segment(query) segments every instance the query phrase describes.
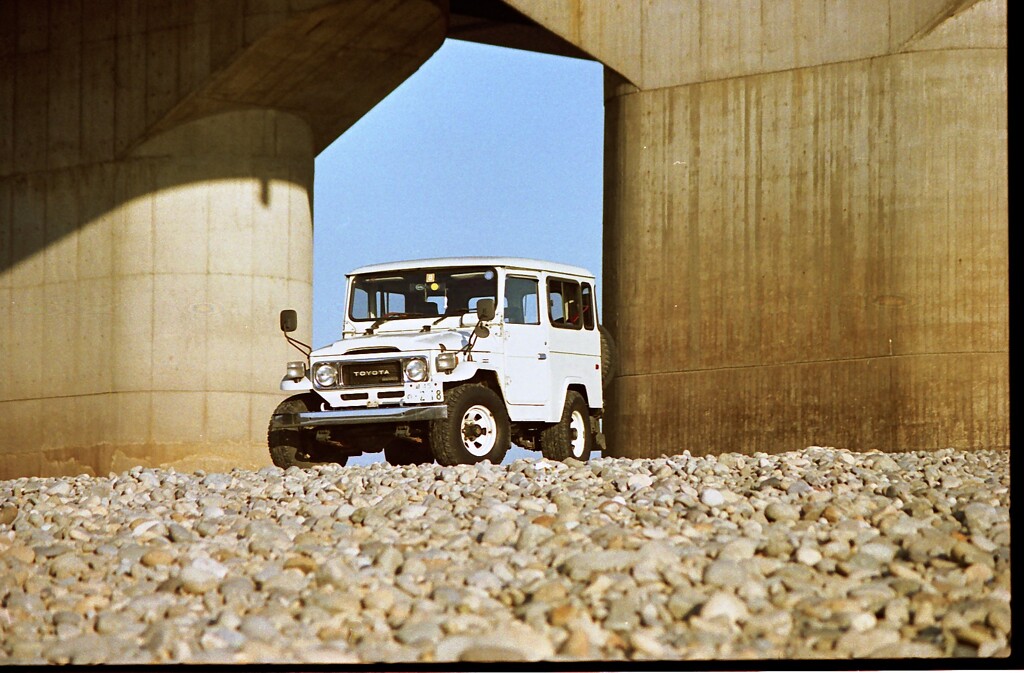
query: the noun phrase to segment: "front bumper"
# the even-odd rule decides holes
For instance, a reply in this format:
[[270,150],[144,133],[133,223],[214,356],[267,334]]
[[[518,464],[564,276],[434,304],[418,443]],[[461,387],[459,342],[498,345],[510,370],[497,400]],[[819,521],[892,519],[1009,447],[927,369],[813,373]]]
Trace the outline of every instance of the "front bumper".
[[438,420],[447,418],[447,407],[442,405],[433,405],[429,406],[399,406],[291,413],[271,415],[271,429],[293,429],[356,424],[405,422]]

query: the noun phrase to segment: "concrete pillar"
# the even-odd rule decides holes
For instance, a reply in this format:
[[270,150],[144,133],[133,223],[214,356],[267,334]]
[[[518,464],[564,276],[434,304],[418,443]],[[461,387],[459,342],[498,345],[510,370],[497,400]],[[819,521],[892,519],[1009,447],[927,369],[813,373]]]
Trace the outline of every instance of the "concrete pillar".
[[301,313],[299,339],[311,334],[311,200],[315,155],[425,61],[444,39],[445,18],[442,5],[432,0],[266,0],[242,3],[234,0],[114,1],[0,0],[0,479],[25,475],[104,474],[142,464],[225,470],[269,464],[265,433],[285,362],[296,357],[277,329],[277,311],[290,306]]
[[265,110],[226,113],[188,123],[148,140],[121,161],[41,172],[5,182],[0,207],[10,225],[4,233],[14,261],[0,276],[0,337],[4,343],[0,363],[0,415],[4,420],[3,451],[19,473],[52,474],[121,470],[142,463],[225,469],[269,464],[263,448],[268,417],[281,395],[274,390],[289,352],[275,327],[277,310],[291,306],[310,316],[312,240],[311,202],[313,146],[309,125],[294,116]]
[[865,450],[1008,447],[1008,350],[1006,137],[1004,53],[912,53],[618,96],[608,99],[605,277],[606,316],[619,341],[622,360],[611,406],[610,446],[652,457],[664,452],[781,451],[817,444]]
[[607,65],[604,268],[605,318],[618,341],[622,358],[608,405],[609,452],[618,455],[783,451],[819,444],[855,449],[902,450],[1009,447],[1006,47],[1006,0],[840,0],[822,3],[797,0],[651,0],[623,3],[612,0],[505,0]]

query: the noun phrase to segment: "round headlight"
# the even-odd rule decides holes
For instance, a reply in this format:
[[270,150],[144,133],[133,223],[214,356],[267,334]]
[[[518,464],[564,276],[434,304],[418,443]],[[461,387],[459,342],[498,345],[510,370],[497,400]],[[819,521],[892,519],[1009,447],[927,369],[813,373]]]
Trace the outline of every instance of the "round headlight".
[[410,359],[405,364],[405,372],[406,378],[410,381],[417,382],[426,381],[428,372],[425,360],[418,359]]
[[337,381],[337,370],[335,366],[329,363],[321,363],[316,366],[314,374],[314,378],[320,387],[329,387],[334,385]]

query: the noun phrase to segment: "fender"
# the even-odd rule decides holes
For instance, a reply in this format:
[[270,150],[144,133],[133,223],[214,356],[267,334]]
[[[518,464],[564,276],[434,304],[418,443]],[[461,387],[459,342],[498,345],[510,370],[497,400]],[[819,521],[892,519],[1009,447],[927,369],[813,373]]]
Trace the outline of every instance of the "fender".
[[589,382],[581,377],[572,376],[564,379],[560,388],[560,397],[556,400],[552,400],[553,407],[552,411],[560,414],[564,406],[568,390],[571,385],[577,385],[583,387],[586,392],[586,400],[590,409],[599,409],[603,408],[603,397],[601,387],[599,383]]
[[466,361],[460,357],[460,361],[457,367],[451,372],[439,379],[445,384],[455,384],[463,382],[473,378],[477,374],[480,369],[480,363],[476,361]]
[[568,390],[571,385],[578,385],[582,386],[587,390],[588,404],[589,406],[590,389],[586,386],[586,382],[580,377],[573,376],[564,378],[560,387],[560,394],[557,399],[552,400],[552,407],[551,412],[560,417],[565,405]]
[[308,376],[298,380],[291,379],[286,376],[281,381],[280,386],[280,390],[289,392],[298,391],[309,391],[313,390],[313,386]]

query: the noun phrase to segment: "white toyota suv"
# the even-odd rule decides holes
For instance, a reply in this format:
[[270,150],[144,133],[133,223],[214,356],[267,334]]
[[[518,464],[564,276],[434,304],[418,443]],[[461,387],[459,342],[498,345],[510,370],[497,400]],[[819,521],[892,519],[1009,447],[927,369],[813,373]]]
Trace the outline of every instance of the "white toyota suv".
[[281,330],[307,359],[289,363],[280,389],[294,393],[277,407],[269,424],[268,443],[273,463],[282,467],[345,462],[349,456],[382,451],[390,464],[433,462],[450,465],[484,461],[501,462],[512,442],[552,459],[585,458],[604,441],[599,430],[603,407],[603,387],[612,377],[612,342],[598,322],[594,276],[584,268],[539,260],[496,257],[466,257],[416,260],[373,265],[357,269],[347,276],[347,308],[341,340],[315,351],[290,336],[297,323],[292,309],[281,312]]

